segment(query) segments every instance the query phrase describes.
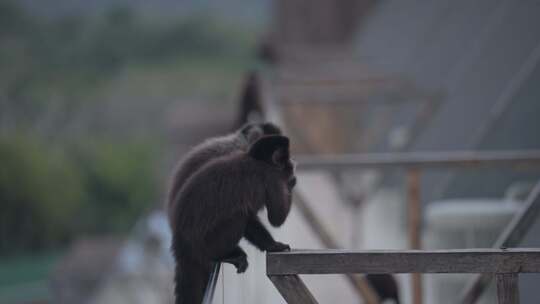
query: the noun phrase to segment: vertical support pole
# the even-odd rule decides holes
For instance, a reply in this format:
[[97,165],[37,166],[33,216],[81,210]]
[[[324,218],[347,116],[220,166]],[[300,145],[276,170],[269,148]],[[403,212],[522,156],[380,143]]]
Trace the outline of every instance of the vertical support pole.
[[301,304],[319,304],[305,285],[298,275],[273,275],[269,277],[270,279],[275,286],[283,297],[287,303],[292,304],[296,303]]
[[[421,249],[420,228],[421,230],[421,216],[420,185],[420,172],[418,168],[412,168],[407,171],[407,196],[408,230],[409,247],[412,249]],[[420,273],[412,273],[412,288],[413,304],[422,304],[422,278]]]
[[500,304],[519,304],[519,294],[518,273],[500,273],[496,275],[497,290],[498,302]]

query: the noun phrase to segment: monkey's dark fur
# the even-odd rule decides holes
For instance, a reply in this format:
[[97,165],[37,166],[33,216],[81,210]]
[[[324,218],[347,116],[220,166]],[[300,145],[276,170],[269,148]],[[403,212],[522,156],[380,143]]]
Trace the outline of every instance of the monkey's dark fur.
[[170,186],[167,201],[167,209],[169,217],[169,221],[172,225],[174,222],[173,212],[171,211],[176,203],[175,197],[188,178],[198,169],[211,160],[238,151],[246,151],[251,144],[264,135],[281,135],[281,130],[275,125],[266,121],[266,123],[254,123],[246,124],[241,128],[235,132],[224,136],[211,138],[192,148],[180,162],[174,172]]
[[289,249],[288,245],[275,241],[257,217],[257,212],[266,206],[269,222],[274,226],[281,226],[289,213],[291,201],[291,191],[296,182],[293,165],[290,159],[288,137],[273,135],[262,137],[249,147],[248,151],[240,149],[204,163],[189,176],[174,196],[174,202],[169,210],[173,232],[172,250],[176,261],[175,278],[176,304],[197,304],[201,303],[213,263],[221,261],[234,264],[239,272],[244,272],[247,267],[246,253],[237,245],[243,236],[258,248],[265,251],[280,251]]
[[244,82],[240,98],[238,116],[235,124],[237,127],[243,125],[249,119],[252,114],[261,114],[262,110],[260,92],[260,88],[257,71],[250,71],[247,76]]
[[366,278],[377,294],[381,302],[388,300],[393,300],[395,304],[400,304],[400,302],[397,283],[395,279],[392,275],[384,274],[367,274]]

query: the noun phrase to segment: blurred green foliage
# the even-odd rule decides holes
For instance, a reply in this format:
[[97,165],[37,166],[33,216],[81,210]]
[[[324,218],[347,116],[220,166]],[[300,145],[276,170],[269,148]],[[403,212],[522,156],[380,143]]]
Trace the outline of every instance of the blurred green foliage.
[[78,235],[126,232],[143,212],[159,204],[159,198],[163,191],[157,170],[166,147],[164,119],[171,103],[184,97],[198,99],[201,91],[210,101],[223,98],[222,86],[238,89],[234,82],[250,63],[250,53],[256,34],[254,30],[225,25],[213,16],[203,13],[166,20],[147,20],[128,7],[119,7],[96,13],[56,16],[39,16],[26,11],[14,0],[0,0],[0,256],[29,251],[47,250],[61,246]]
[[68,237],[70,224],[74,221],[73,214],[83,201],[84,197],[84,186],[80,173],[74,163],[70,161],[64,151],[52,148],[37,140],[31,140],[22,136],[0,139],[0,157],[2,164],[0,171],[0,223],[2,236],[0,246],[2,252],[19,248],[28,248],[35,249],[64,240]]
[[149,143],[124,143],[120,145],[112,142],[86,143],[67,148],[63,146],[57,147],[30,136],[12,136],[0,138],[0,158],[2,162],[0,173],[0,252],[7,254],[29,249],[34,251],[60,246],[74,236],[80,234],[112,233],[125,231],[142,212],[151,206],[156,197],[156,188],[154,158],[157,154]]
[[85,191],[87,193],[86,202],[79,211],[80,215],[78,223],[83,230],[89,230],[96,233],[115,232],[120,232],[129,227],[141,212],[154,206],[158,188],[155,177],[155,159],[159,152],[151,142],[124,142],[120,145],[113,142],[101,141],[90,144],[86,143],[76,148],[77,152],[73,152],[79,160]]

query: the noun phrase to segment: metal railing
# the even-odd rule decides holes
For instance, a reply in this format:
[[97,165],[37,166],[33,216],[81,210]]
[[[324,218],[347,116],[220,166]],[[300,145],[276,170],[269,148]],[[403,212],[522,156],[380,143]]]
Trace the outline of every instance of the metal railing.
[[[406,169],[407,199],[408,242],[410,249],[421,249],[421,232],[422,210],[420,191],[420,184],[421,170],[432,169],[451,168],[508,167],[521,168],[540,167],[540,150],[532,150],[522,151],[473,151],[439,152],[397,153],[363,154],[352,154],[300,156],[296,158],[298,170],[316,170],[339,171],[346,169]],[[412,277],[413,303],[422,304],[422,285],[420,273],[414,273]],[[308,209],[310,208],[300,201],[301,209]],[[316,223],[309,224],[314,227],[321,226]],[[466,302],[469,304],[474,302]]]
[[[283,296],[290,303],[317,303],[299,278],[294,274],[333,273],[339,273],[346,274],[352,284],[366,288],[366,282],[362,277],[354,276],[354,273],[482,273],[471,280],[462,297],[461,301],[465,304],[475,303],[488,285],[493,277],[497,278],[498,288],[517,289],[517,281],[514,280],[519,272],[537,272],[524,270],[521,263],[525,262],[529,265],[538,265],[538,255],[532,255],[528,253],[539,253],[540,249],[515,249],[511,250],[502,249],[482,250],[419,251],[367,251],[363,252],[330,250],[324,251],[294,251],[295,258],[291,259],[281,257],[290,253],[279,253],[267,255],[267,274]],[[529,195],[522,210],[512,220],[495,243],[494,248],[501,248],[517,246],[537,217],[540,212],[540,182],[538,182]],[[307,205],[297,194],[295,200],[300,206],[301,212],[308,215],[308,221],[312,227],[322,238],[328,247],[332,247],[336,245],[316,216]],[[404,257],[406,264],[396,266],[392,263],[386,264],[390,268],[381,270],[378,265],[386,265],[376,260],[372,261],[368,259],[361,262],[366,264],[351,264],[358,260],[357,254],[369,256],[381,256],[396,255],[395,262]],[[215,263],[204,297],[203,304],[211,304],[214,296],[220,269],[220,263]],[[498,290],[499,303],[517,303],[517,291]],[[493,269],[486,269],[478,271],[455,270],[462,269],[468,262],[468,256],[480,265],[492,264]],[[418,254],[441,268],[449,271],[435,270],[419,262]],[[537,259],[532,261],[514,260],[518,257],[517,252],[525,252],[524,258],[530,258]],[[527,162],[533,160],[528,157],[518,157],[513,160],[514,165],[520,161]],[[293,265],[298,256],[309,259],[301,261],[305,264]],[[477,157],[475,164],[479,165],[489,159],[484,157]],[[451,158],[442,163],[454,163],[458,158]],[[340,267],[340,272],[324,272]],[[460,259],[452,260],[452,254],[456,254]],[[332,265],[333,259],[340,261],[337,265]],[[366,270],[363,265],[370,265],[374,267]],[[431,159],[434,165],[438,162],[435,157]],[[405,267],[411,267],[406,271],[398,267]],[[511,253],[509,257],[504,258],[503,255]],[[477,259],[488,259],[488,263]],[[436,261],[431,258],[440,257]],[[388,257],[388,263],[393,259]],[[349,258],[350,253],[355,257]],[[515,270],[508,271],[509,267]],[[502,157],[497,159],[502,162]],[[307,267],[314,264],[313,268]],[[496,259],[494,253],[498,253]],[[367,293],[372,292],[368,288]],[[489,160],[494,161],[495,157]]]
[[496,276],[498,304],[519,304],[518,274],[523,273],[540,273],[540,249],[523,249],[472,249],[423,251],[417,250],[395,251],[355,251],[333,250],[308,250],[274,253],[267,253],[267,275],[283,297],[288,303],[303,304],[315,304],[317,301],[298,275],[303,274],[328,274],[361,273],[387,274],[392,273],[485,273]]
[[[525,205],[522,209],[512,220],[501,234],[493,246],[495,248],[506,248],[518,246],[521,241],[540,213],[540,182],[538,182],[527,198]],[[465,288],[461,298],[461,304],[474,304],[480,297],[491,281],[493,276],[486,274],[482,274],[471,280]]]
[[217,262],[216,262],[213,267],[207,287],[206,287],[203,299],[202,304],[212,304],[212,303],[217,285],[217,283],[221,266],[221,263]]
[[[406,169],[408,230],[408,241],[410,249],[418,249],[422,247],[420,236],[422,213],[421,197],[420,193],[421,185],[421,171],[428,169],[452,168],[509,167],[527,168],[533,166],[540,168],[540,150],[519,151],[477,151],[400,153],[319,155],[301,156],[297,158],[299,170],[312,170],[325,169],[331,171],[337,171],[354,168],[361,169],[368,168],[381,170],[388,169]],[[277,89],[268,79],[260,78],[261,100],[261,108],[266,118],[277,123],[283,127],[287,125],[283,117],[284,105],[291,103],[291,98],[284,100],[283,88]],[[329,233],[308,204],[297,194],[296,204],[312,229],[327,247],[334,247],[335,243]],[[419,95],[421,100],[425,100],[426,106],[415,125],[413,134],[420,133],[424,125],[438,105],[441,97],[436,94],[423,94],[405,86],[407,94]],[[348,280],[362,296],[367,303],[377,303],[373,296],[373,291],[362,278],[348,274]],[[307,94],[322,83],[317,81],[305,83],[283,78],[277,85],[285,86],[289,89],[293,87],[298,89],[303,88],[302,92]],[[422,304],[422,287],[420,274],[414,273],[412,285],[413,304]],[[338,85],[355,96],[354,101],[359,101],[356,97],[365,95],[361,88],[356,91],[350,88],[351,84],[340,81],[321,84],[334,87]],[[475,289],[481,293],[486,280],[486,276],[480,276],[483,284],[475,283]],[[322,101],[320,97],[321,92],[317,92],[313,98],[304,98],[299,100]],[[375,79],[378,85],[382,82],[386,83],[387,79]],[[373,79],[361,79],[366,83],[373,83]],[[391,103],[397,101],[391,98],[382,100]],[[332,102],[337,102],[335,97],[330,93]],[[472,304],[475,300],[470,302],[464,301],[464,304]],[[520,232],[522,236],[528,228]],[[373,99],[366,97],[365,101]],[[350,99],[344,99],[345,104]],[[299,101],[293,97],[292,101]],[[356,87],[357,83],[352,86]]]

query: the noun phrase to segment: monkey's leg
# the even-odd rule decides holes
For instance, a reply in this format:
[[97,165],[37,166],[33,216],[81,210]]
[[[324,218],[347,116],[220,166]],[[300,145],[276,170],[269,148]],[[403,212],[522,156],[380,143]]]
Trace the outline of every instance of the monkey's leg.
[[239,216],[235,216],[230,219],[218,222],[208,233],[205,237],[205,250],[213,261],[219,261],[233,264],[237,268],[237,272],[244,272],[248,266],[246,253],[238,246],[238,244],[245,230],[245,224],[247,220]]
[[290,250],[289,245],[279,242],[275,241],[268,230],[264,226],[260,221],[257,216],[254,216],[249,219],[247,223],[245,232],[244,237],[251,243],[255,246],[262,251],[267,251],[271,252],[280,251],[285,251]]
[[235,266],[237,270],[237,273],[244,273],[248,266],[247,258],[246,254],[241,247],[237,246],[233,249],[234,250],[222,258],[218,259],[220,262],[229,263]]

